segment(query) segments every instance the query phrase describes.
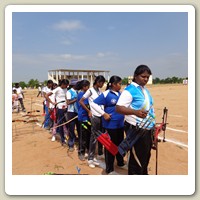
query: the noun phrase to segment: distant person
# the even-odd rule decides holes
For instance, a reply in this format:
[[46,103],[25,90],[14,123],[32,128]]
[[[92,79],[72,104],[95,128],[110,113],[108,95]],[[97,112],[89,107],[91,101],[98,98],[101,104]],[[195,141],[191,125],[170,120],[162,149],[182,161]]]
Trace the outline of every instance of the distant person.
[[148,127],[141,127],[146,121],[150,115],[154,117],[154,110],[152,106],[153,104],[153,98],[148,90],[145,86],[147,83],[151,74],[151,71],[148,66],[144,65],[140,65],[135,69],[133,80],[131,84],[125,88],[118,100],[116,107],[116,111],[121,114],[125,114],[125,127],[126,135],[133,135],[137,130],[137,135],[144,131],[143,136],[138,139],[130,151],[130,155],[128,165],[128,175],[148,175],[148,166],[151,154],[152,142],[152,131],[155,125],[155,120],[146,123],[150,123]]
[[[56,109],[54,104],[50,103],[49,102],[49,106],[50,120],[49,127],[53,129],[52,130],[51,133],[52,131],[52,137],[51,141],[53,142],[56,141],[56,128],[54,128],[52,127],[56,127],[57,125],[56,112],[55,108]],[[56,103],[56,101],[55,94],[51,94],[53,95],[49,96],[50,100],[54,103]],[[58,87],[57,83],[53,83],[52,90],[56,89]]]
[[38,93],[37,97],[40,95],[42,98],[42,89],[40,84],[38,87]]
[[12,100],[12,110],[13,112],[16,108],[18,113],[20,111],[19,108],[19,103],[18,99],[17,90],[15,89],[13,89]]
[[13,91],[15,89],[17,91],[18,99],[19,101],[23,112],[26,112],[25,105],[24,107],[23,99],[25,98],[24,93],[22,89],[19,84],[20,83],[16,83],[14,89],[13,87]]
[[45,96],[47,94],[52,91],[53,83],[53,81],[52,80],[48,80],[47,83],[46,87],[44,87],[42,91],[45,98],[44,102],[45,114],[44,128],[48,130],[50,129],[49,124],[50,117],[49,110],[49,103]]

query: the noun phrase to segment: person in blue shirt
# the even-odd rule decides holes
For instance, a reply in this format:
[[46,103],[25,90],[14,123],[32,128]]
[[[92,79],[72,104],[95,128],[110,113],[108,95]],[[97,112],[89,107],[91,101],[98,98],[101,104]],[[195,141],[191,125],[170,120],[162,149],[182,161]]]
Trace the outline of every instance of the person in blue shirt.
[[[67,114],[67,119],[68,121],[76,117],[77,117],[78,113],[78,109],[77,94],[78,92],[76,88],[76,83],[77,85],[78,80],[74,79],[72,79],[69,84],[70,88],[67,92],[67,103],[68,107]],[[69,136],[68,141],[69,151],[72,152],[74,151],[74,145],[77,140],[78,142],[79,132],[79,127],[78,120],[77,118],[73,120],[68,124]],[[76,127],[76,128],[78,135],[75,134],[75,125]]]
[[[125,127],[126,135],[132,134],[136,134],[144,133],[136,142],[130,151],[130,154],[128,166],[128,175],[148,175],[148,165],[150,158],[151,154],[152,140],[152,131],[155,125],[155,121],[148,120],[150,116],[154,116],[153,99],[149,91],[145,86],[147,83],[151,74],[152,74],[150,68],[145,65],[139,65],[135,70],[132,83],[128,86],[125,89],[122,93],[117,103],[116,108],[117,112],[125,115]],[[141,126],[147,122],[148,126],[143,127]]]
[[[88,112],[81,106],[79,102],[80,100],[88,89],[89,89],[90,85],[90,82],[87,80],[82,80],[77,83],[76,88],[77,90],[81,90],[78,94],[77,100],[78,104],[78,118],[80,130],[79,145],[78,155],[79,159],[83,161],[85,160],[86,152],[87,151],[88,153],[89,149],[90,138],[91,132],[90,134],[91,129],[90,124],[90,120],[88,114]],[[89,104],[88,99],[84,99],[83,103],[84,103],[85,106],[89,108]],[[87,131],[83,126],[83,125],[87,127]]]
[[[112,142],[117,146],[123,141],[124,137],[124,115],[120,114],[115,111],[116,104],[119,98],[121,93],[120,92],[122,81],[120,77],[116,76],[112,76],[110,79],[105,92],[104,92],[92,102],[97,105],[102,105],[104,106],[104,110],[99,109],[98,112],[99,112],[104,116],[110,116],[108,117],[102,117],[102,124],[108,133]],[[105,157],[106,169],[106,173],[110,175],[117,174],[114,170],[114,164],[115,156],[112,155],[109,151],[105,149]],[[116,154],[117,166],[121,168],[125,168],[124,160],[122,156],[118,153]],[[100,107],[98,107],[94,105],[94,108],[98,109]]]

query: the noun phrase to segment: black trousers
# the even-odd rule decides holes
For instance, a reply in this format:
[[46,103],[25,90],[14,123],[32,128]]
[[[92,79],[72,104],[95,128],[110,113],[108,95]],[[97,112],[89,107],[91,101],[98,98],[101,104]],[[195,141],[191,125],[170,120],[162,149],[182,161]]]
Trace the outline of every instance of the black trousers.
[[[91,133],[91,129],[90,124],[89,126],[87,122],[79,121],[80,133],[80,135],[78,139],[79,139],[79,146],[78,155],[84,155],[87,149],[88,153],[89,151],[90,137]],[[87,130],[81,125],[83,124],[88,128]]]
[[24,110],[25,109],[23,101],[23,98],[20,98],[18,99],[21,105],[22,110]]
[[99,142],[97,141],[96,137],[97,139],[98,132],[99,130],[102,131],[102,122],[101,117],[93,116],[91,118],[91,125],[92,123],[91,129],[90,144],[89,149],[89,153],[88,160],[93,160],[94,158],[96,147],[96,143],[98,142],[98,155],[102,155],[103,153],[103,145]]
[[[118,146],[123,140],[124,138],[124,128],[120,128],[118,129],[106,129],[109,135],[111,140],[114,144]],[[110,172],[114,171],[114,164],[115,156],[112,155],[109,151],[105,149],[105,155],[106,169],[106,173],[110,173]],[[123,166],[124,164],[124,160],[122,156],[118,153],[116,155],[117,165],[119,166]]]
[[[128,175],[148,175],[148,166],[151,155],[152,139],[151,130],[145,130],[144,134],[139,138],[131,150],[130,149],[130,154],[128,166]],[[125,134],[130,134],[135,132],[136,131],[136,127],[126,122],[125,125],[125,130],[127,133]]]
[[[66,122],[65,115],[65,113],[68,111],[65,109],[57,109],[57,113],[58,119],[57,120],[57,124],[60,125]],[[58,126],[58,131],[60,135],[61,139],[61,142],[62,144],[65,143],[64,128],[62,127],[66,125],[64,125],[59,127]]]

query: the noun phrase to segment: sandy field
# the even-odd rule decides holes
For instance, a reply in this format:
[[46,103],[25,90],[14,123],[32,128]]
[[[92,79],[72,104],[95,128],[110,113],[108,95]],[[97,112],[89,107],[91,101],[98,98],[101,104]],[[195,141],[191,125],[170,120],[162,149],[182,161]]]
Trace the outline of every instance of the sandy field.
[[[80,161],[78,158],[78,153],[76,149],[74,152],[69,152],[67,147],[62,147],[59,140],[59,135],[56,142],[51,142],[51,134],[46,130],[41,127],[44,117],[42,114],[42,105],[43,97],[37,97],[37,90],[25,90],[25,97],[24,102],[27,112],[37,110],[41,112],[33,112],[34,117],[28,116],[23,116],[28,113],[21,112],[19,113],[13,112],[12,116],[12,120],[23,120],[27,122],[19,121],[12,122],[12,175],[42,175],[48,172],[53,172],[57,174],[78,174],[78,167],[80,170],[80,174],[96,175],[105,175],[105,166],[104,159],[100,160],[100,166],[93,169],[88,167],[87,161]],[[163,133],[160,134],[161,142],[158,143],[158,175],[188,175],[188,118],[188,86],[180,84],[181,85],[155,85],[147,86],[153,97],[155,102],[154,106],[156,115],[156,122],[162,122],[162,116],[163,108],[167,106],[168,114],[166,136],[166,142],[162,142]],[[155,175],[155,167],[156,159],[155,150],[152,151],[151,159],[149,165],[149,175]],[[118,169],[116,166],[115,171],[120,175],[127,175],[127,170]],[[32,122],[29,120],[38,120],[38,122]],[[127,161],[127,156],[125,156],[125,160]]]

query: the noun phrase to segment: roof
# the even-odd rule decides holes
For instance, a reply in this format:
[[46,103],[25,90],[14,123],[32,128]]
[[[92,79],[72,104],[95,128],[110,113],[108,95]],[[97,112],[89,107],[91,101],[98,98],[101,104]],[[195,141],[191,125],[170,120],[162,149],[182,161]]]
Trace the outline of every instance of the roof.
[[83,70],[69,69],[57,69],[55,70],[50,70],[47,72],[54,72],[58,71],[67,72],[111,72],[107,70]]

